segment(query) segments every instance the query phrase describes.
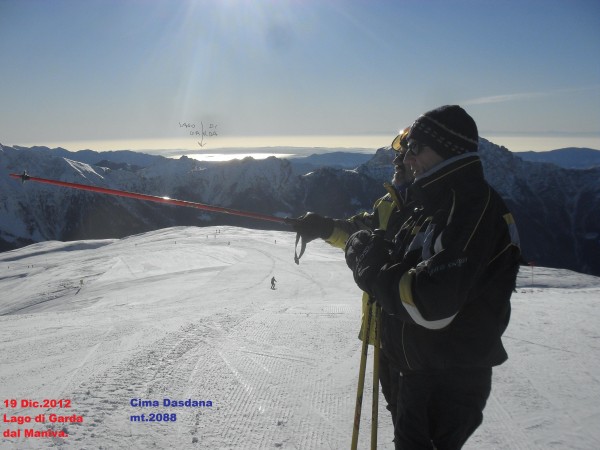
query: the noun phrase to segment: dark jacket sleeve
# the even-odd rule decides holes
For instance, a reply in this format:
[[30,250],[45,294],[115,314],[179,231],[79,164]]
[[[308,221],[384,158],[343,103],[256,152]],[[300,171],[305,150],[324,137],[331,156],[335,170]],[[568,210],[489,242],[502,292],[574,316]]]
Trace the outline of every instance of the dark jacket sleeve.
[[360,230],[374,230],[380,226],[379,212],[379,208],[383,200],[381,198],[375,202],[372,213],[368,213],[366,212],[356,215],[344,220],[334,219],[334,229],[330,237],[325,240],[334,247],[343,249],[349,236]]

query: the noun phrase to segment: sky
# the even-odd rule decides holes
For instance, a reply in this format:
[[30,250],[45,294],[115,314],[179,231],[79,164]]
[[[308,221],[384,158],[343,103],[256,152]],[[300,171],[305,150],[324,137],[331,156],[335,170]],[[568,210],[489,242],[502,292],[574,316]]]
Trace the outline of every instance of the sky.
[[371,1],[345,0],[198,0],[87,0],[0,0],[0,143],[7,145],[47,145],[79,150],[186,148],[207,151],[228,147],[292,146],[377,148],[389,144],[399,130],[411,124],[421,113],[445,104],[461,104],[476,120],[481,136],[515,151],[552,149],[571,146],[600,148],[600,3],[596,0],[424,0]]

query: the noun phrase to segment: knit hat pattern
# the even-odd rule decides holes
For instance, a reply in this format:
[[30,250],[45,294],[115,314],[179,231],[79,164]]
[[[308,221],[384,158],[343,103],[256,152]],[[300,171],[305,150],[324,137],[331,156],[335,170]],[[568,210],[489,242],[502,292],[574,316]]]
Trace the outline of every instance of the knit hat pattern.
[[432,148],[435,152],[446,159],[468,152],[477,152],[478,146],[478,132],[476,124],[472,117],[462,108],[457,105],[447,105],[427,112],[420,116],[413,124],[407,137],[409,140],[413,139]]

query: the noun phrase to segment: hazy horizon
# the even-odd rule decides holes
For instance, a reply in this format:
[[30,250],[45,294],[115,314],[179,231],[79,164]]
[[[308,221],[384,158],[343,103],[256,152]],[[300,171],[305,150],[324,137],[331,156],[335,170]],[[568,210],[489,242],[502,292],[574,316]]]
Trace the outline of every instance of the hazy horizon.
[[[272,136],[246,136],[226,137],[220,136],[204,137],[203,142],[195,138],[120,139],[42,142],[8,143],[0,142],[5,145],[26,147],[43,146],[50,148],[63,148],[70,151],[91,150],[100,152],[126,150],[155,154],[168,157],[179,157],[184,155],[198,159],[215,160],[229,159],[233,156],[240,157],[251,155],[256,159],[271,156],[287,157],[298,156],[307,156],[313,153],[339,151],[362,153],[370,153],[390,144],[394,133],[387,135],[382,134],[360,135]],[[512,152],[523,152],[527,151],[542,152],[573,147],[600,150],[600,136],[559,136],[537,135],[500,135],[482,135],[481,137],[499,146],[503,146]]]

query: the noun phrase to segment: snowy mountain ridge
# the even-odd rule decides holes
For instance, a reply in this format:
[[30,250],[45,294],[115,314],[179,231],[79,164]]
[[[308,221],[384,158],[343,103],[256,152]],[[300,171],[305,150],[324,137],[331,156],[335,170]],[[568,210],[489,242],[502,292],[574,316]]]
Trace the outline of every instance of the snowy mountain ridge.
[[[261,161],[247,158],[225,162],[204,162],[185,157],[175,159],[146,155],[139,156],[133,152],[74,152],[58,151],[42,148],[26,148],[0,147],[0,249],[9,249],[45,240],[116,238],[151,230],[178,225],[235,225],[256,228],[288,229],[276,224],[238,217],[167,206],[31,183],[22,184],[8,177],[8,173],[28,171],[31,175],[179,199],[271,215],[295,217],[308,210],[334,217],[347,217],[362,211],[370,211],[374,200],[383,195],[382,183],[391,178],[393,153],[389,147],[379,149],[369,161],[351,170],[343,168],[322,167],[300,175],[293,161],[271,157]],[[600,274],[600,168],[584,170],[563,169],[551,164],[526,162],[516,154],[481,138],[480,153],[487,178],[503,197],[515,216],[520,233],[525,259],[539,265],[567,268],[585,273]]]
[[587,169],[596,167],[600,167],[600,150],[586,148],[571,147],[542,152],[527,151],[515,153],[523,160],[534,162],[542,162],[551,163],[563,168],[572,169]]

